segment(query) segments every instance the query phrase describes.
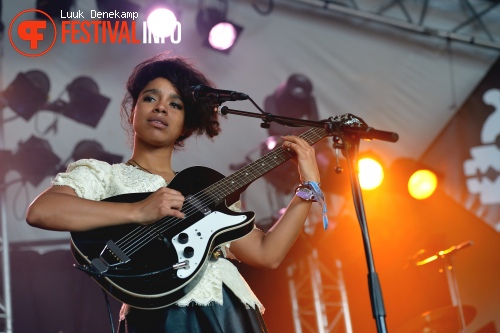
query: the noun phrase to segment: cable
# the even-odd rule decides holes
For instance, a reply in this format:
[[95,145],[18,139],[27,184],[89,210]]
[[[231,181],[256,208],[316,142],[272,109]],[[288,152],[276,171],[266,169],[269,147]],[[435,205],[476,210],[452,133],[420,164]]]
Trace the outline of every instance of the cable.
[[104,295],[105,301],[107,306],[110,323],[112,331],[112,333],[115,333],[113,319],[110,303],[108,294],[107,293],[103,288],[102,291]]
[[113,274],[96,272],[94,269],[86,265],[78,265],[74,264],[73,267],[87,273],[88,274],[92,276],[104,277],[121,278],[132,278],[145,277],[153,275],[162,273],[170,270],[174,268],[172,267],[167,267],[157,271],[131,275]]

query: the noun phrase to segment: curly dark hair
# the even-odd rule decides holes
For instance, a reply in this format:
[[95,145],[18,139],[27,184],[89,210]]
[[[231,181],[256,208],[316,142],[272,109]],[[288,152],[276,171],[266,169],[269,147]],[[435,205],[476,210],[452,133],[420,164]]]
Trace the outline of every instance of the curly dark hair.
[[207,86],[214,87],[214,84],[209,80],[188,60],[182,57],[172,56],[164,53],[153,57],[139,64],[135,67],[126,84],[127,92],[123,99],[121,106],[122,127],[126,130],[129,136],[129,140],[133,143],[133,138],[132,115],[140,93],[149,82],[160,77],[169,80],[178,91],[184,105],[185,114],[183,135],[180,136],[175,143],[175,147],[182,147],[184,140],[194,134],[201,135],[205,134],[211,138],[217,136],[221,131],[218,119],[218,113],[214,111],[214,106],[210,103],[197,102],[193,99],[190,87],[195,85],[202,84]]

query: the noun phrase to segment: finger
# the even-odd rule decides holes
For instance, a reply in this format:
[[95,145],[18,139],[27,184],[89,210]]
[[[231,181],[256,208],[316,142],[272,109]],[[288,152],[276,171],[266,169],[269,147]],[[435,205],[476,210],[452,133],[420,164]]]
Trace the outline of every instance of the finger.
[[291,146],[293,143],[293,142],[285,140],[282,145],[282,148],[286,150],[286,151],[290,151],[292,150]]
[[298,164],[299,171],[300,177],[302,181],[310,180],[315,181],[319,181],[319,173],[315,156],[315,149],[311,146],[304,140],[298,137],[294,136],[284,136],[283,148],[288,151],[293,151],[298,155],[294,159]]
[[157,190],[158,193],[168,194],[172,195],[183,196],[182,193],[174,189],[167,187],[163,187]]
[[183,205],[183,201],[181,200],[172,200],[169,205],[172,208],[177,210],[181,210]]
[[287,151],[292,151],[292,150],[297,154],[300,159],[300,157],[307,158],[311,158],[315,155],[315,151],[313,147],[308,144],[304,141],[299,141],[295,142],[289,141],[287,141],[283,143],[283,148]]
[[159,212],[162,217],[165,216],[172,216],[179,217],[183,218],[185,214],[181,211],[182,207],[182,202],[180,201],[170,201],[162,203],[161,207],[159,207]]
[[286,136],[282,136],[283,141],[284,140],[283,144],[283,148],[286,149],[288,148],[293,149],[292,147],[294,144],[298,146],[303,148],[307,148],[311,146],[303,139],[297,136],[288,135]]
[[296,150],[298,146],[296,142],[296,137],[290,136],[285,136],[287,137],[283,137],[283,139],[282,148],[289,152],[293,150],[294,151]]
[[181,193],[174,190],[171,191],[167,189],[166,189],[159,192],[155,193],[155,197],[151,197],[151,200],[160,200],[158,201],[163,202],[166,204],[171,206],[172,202],[177,202],[182,204],[185,200],[185,198]]
[[167,215],[169,215],[174,217],[183,218],[181,219],[185,218],[185,214],[179,210],[173,209],[171,209]]

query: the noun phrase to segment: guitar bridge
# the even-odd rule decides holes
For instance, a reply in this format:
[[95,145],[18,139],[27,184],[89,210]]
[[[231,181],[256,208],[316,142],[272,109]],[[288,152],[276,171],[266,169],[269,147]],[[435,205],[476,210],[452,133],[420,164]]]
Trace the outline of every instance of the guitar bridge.
[[91,262],[92,266],[100,272],[98,273],[103,273],[107,271],[110,267],[115,266],[126,263],[131,259],[110,239],[106,244],[105,248],[102,251],[99,258],[94,258]]

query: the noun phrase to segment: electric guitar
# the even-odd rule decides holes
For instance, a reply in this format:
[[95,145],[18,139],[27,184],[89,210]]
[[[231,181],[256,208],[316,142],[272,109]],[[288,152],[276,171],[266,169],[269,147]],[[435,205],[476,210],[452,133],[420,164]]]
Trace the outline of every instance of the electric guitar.
[[[174,303],[193,289],[203,274],[215,248],[223,243],[241,238],[252,231],[255,214],[251,212],[233,212],[226,205],[237,201],[240,192],[252,182],[293,157],[295,153],[279,146],[260,158],[254,161],[227,177],[209,168],[197,166],[186,169],[175,176],[168,186],[181,192],[186,197],[181,211],[185,213],[185,219],[167,216],[152,224],[145,226],[133,224],[100,228],[83,232],[71,232],[71,246],[72,252],[81,269],[85,271],[106,291],[117,299],[134,307],[147,309],[162,308]],[[329,135],[324,128],[312,128],[299,136],[312,145]],[[144,199],[152,193],[134,193],[110,197],[102,201],[131,203]]]

